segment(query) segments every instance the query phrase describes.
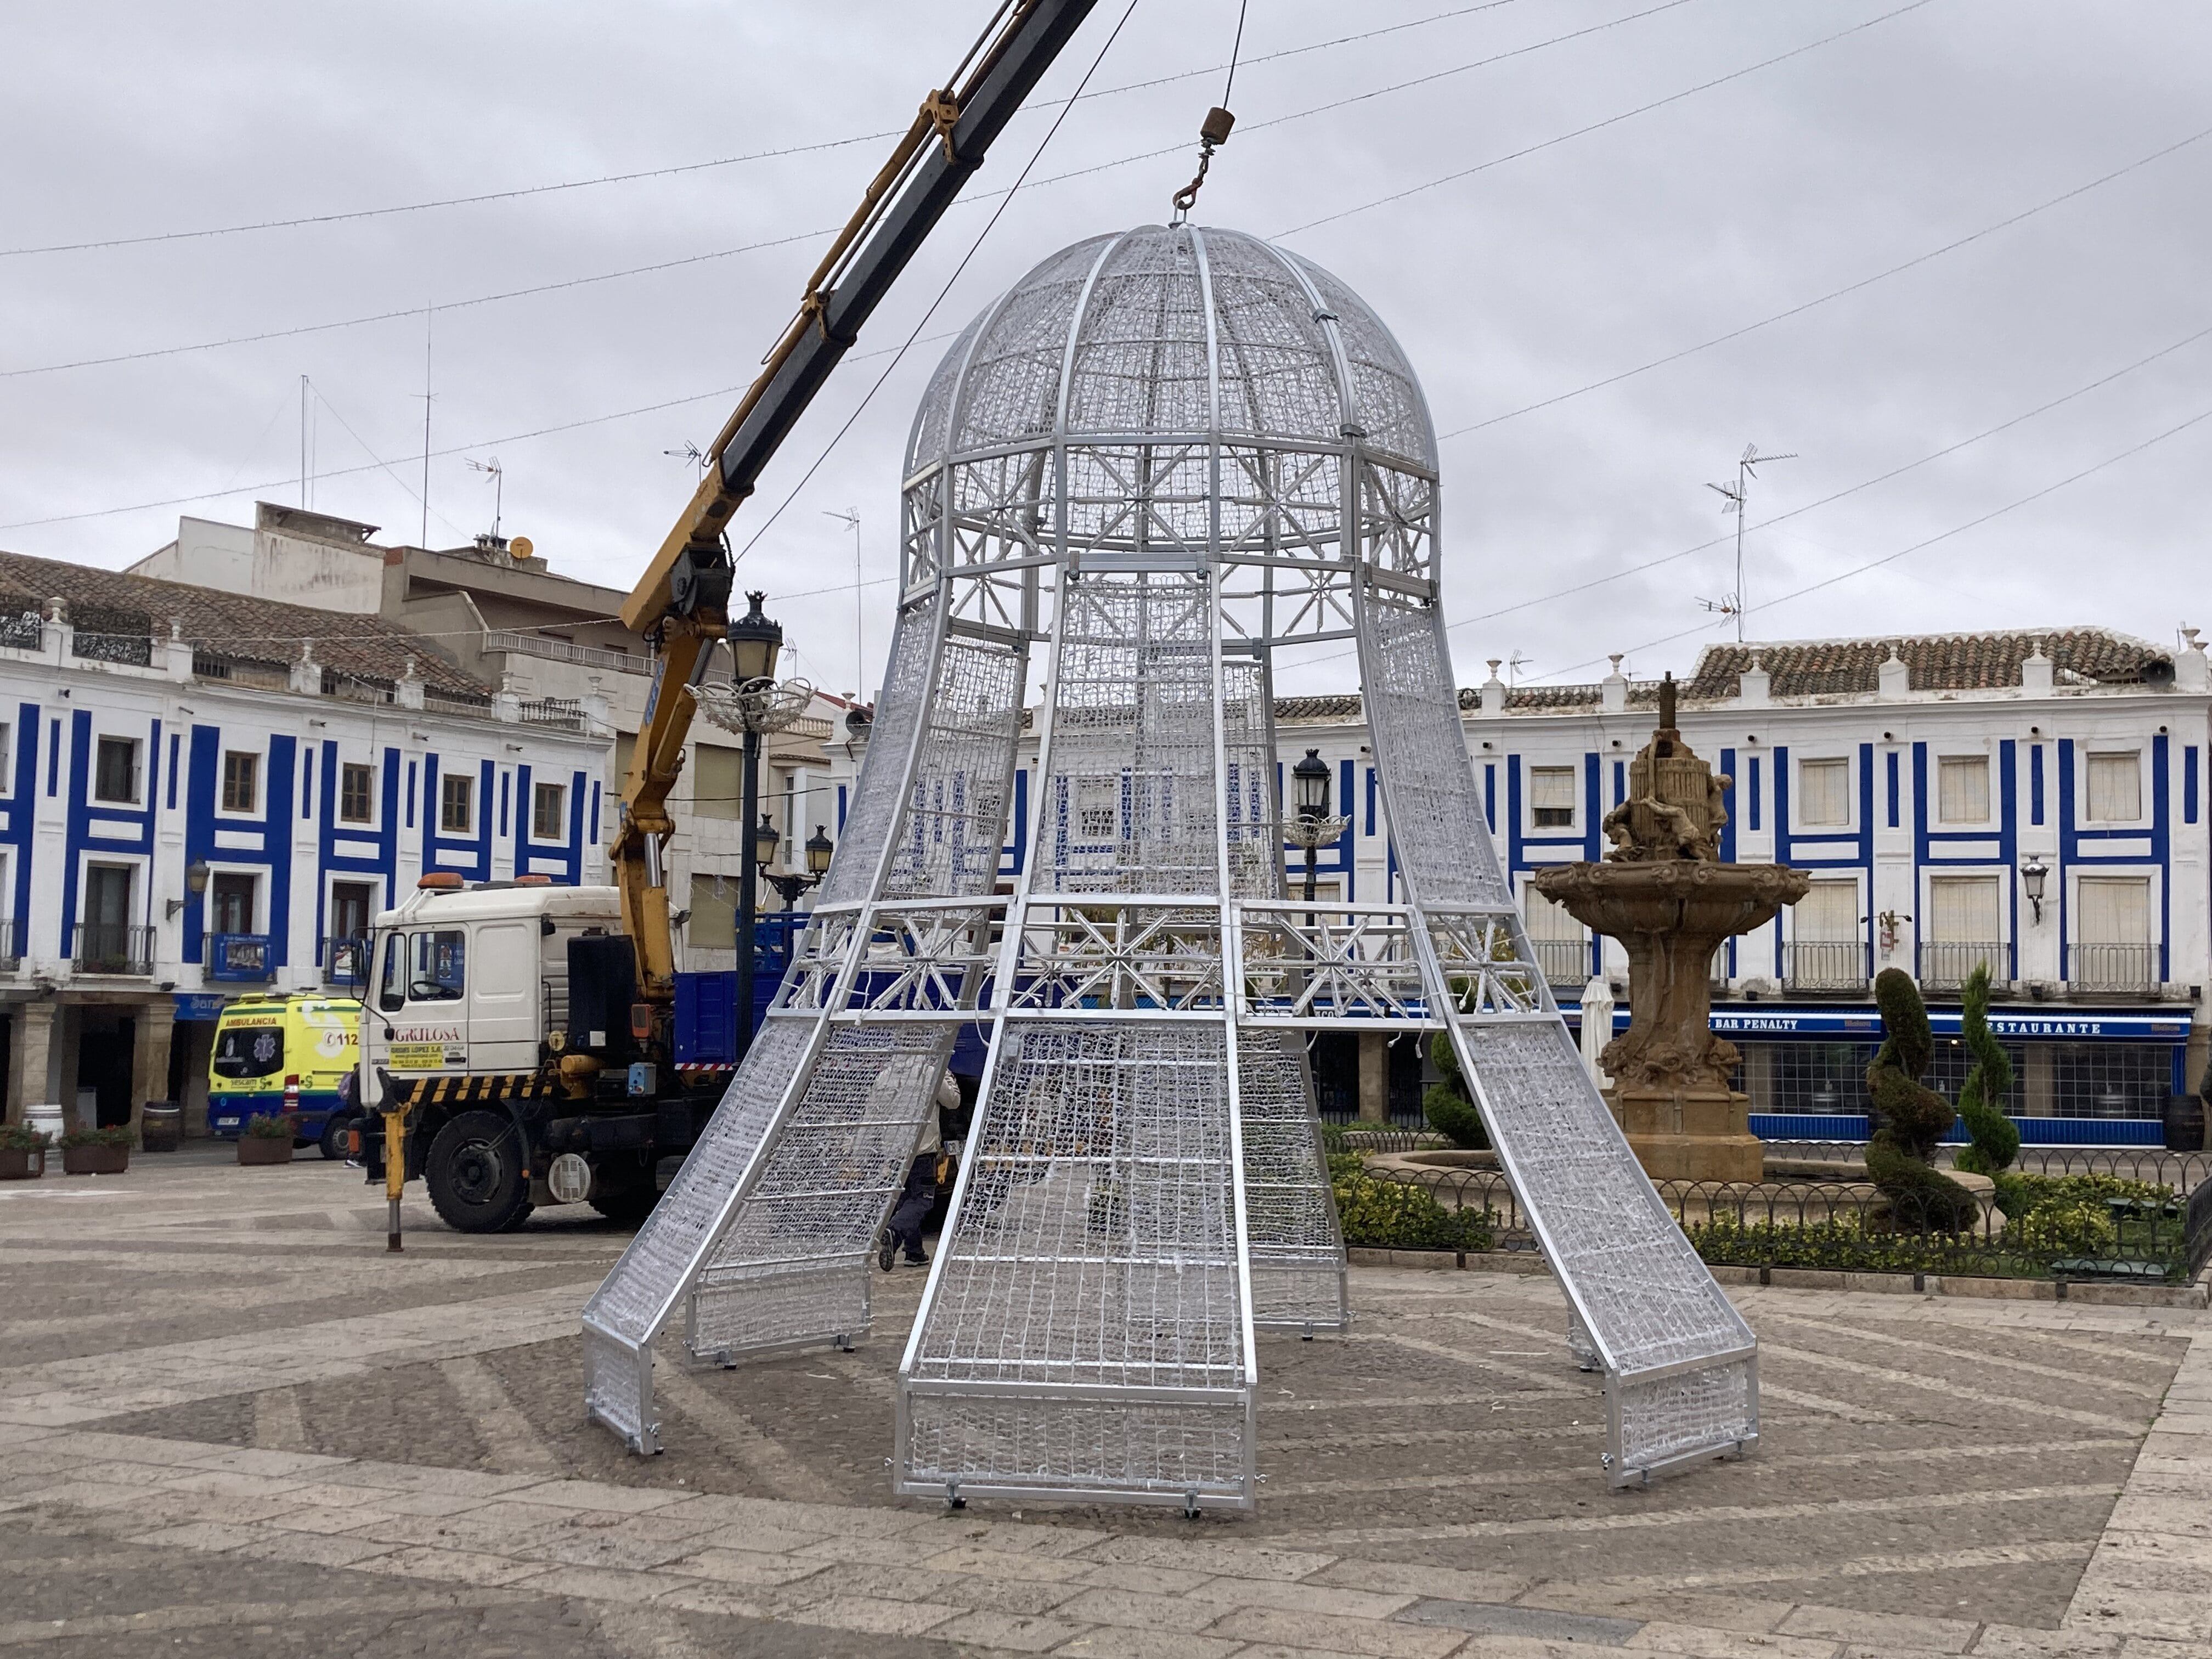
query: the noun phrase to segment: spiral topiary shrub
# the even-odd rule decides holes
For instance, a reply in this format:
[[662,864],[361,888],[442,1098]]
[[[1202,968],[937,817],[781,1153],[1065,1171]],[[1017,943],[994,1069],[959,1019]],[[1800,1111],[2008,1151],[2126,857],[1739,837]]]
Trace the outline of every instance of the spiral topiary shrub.
[[1437,1032],[1431,1038],[1430,1056],[1444,1080],[1427,1086],[1423,1094],[1424,1114],[1430,1127],[1462,1149],[1478,1150],[1489,1148],[1490,1142],[1478,1109],[1474,1104],[1448,1032]]
[[1925,1008],[1915,981],[1900,969],[1889,969],[1878,975],[1875,988],[1886,1037],[1866,1075],[1869,1095],[1881,1125],[1868,1146],[1865,1160],[1869,1176],[1888,1201],[1894,1224],[1911,1229],[1949,1231],[1969,1227],[1979,1218],[1979,1206],[1972,1194],[1931,1166],[1936,1148],[1955,1116],[1951,1103],[1920,1082],[1933,1056],[1933,1037]]
[[1990,995],[1990,976],[1987,963],[1979,963],[1969,977],[1963,993],[1962,1035],[1976,1061],[1960,1088],[1958,1107],[1972,1141],[1954,1158],[1957,1169],[1993,1176],[2009,1167],[2018,1155],[2021,1140],[2018,1128],[2002,1108],[2012,1087],[2013,1073],[2008,1057],[1990,1030],[1987,1016]]

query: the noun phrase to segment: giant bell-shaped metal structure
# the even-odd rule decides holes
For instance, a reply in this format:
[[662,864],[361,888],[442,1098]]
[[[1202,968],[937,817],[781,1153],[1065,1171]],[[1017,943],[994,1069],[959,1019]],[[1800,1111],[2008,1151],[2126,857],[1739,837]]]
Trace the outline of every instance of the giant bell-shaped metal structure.
[[[896,1485],[908,1493],[1036,1495],[1249,1507],[1255,1496],[1255,1325],[1332,1329],[1346,1322],[1342,1255],[1303,1054],[1310,1029],[1448,1029],[1506,1168],[1568,1297],[1577,1349],[1606,1373],[1613,1479],[1741,1449],[1756,1437],[1756,1346],[1630,1155],[1547,994],[1491,844],[1464,743],[1437,600],[1437,495],[1434,433],[1416,377],[1380,319],[1327,271],[1250,236],[1177,224],[1091,239],[1047,258],[968,327],[929,383],[908,448],[899,617],[873,734],[834,864],[776,1005],[697,1150],[585,1313],[589,1408],[641,1450],[655,1445],[651,1346],[681,1310],[689,1353],[704,1363],[853,1338],[867,1325],[867,1261],[957,1027],[980,1021],[990,1034],[987,1073],[954,1205],[900,1369]],[[1397,903],[1287,902],[1271,676],[1279,647],[1353,641],[1402,892]],[[1013,782],[1032,650],[1046,648],[1032,787],[1017,815]],[[1012,895],[994,890],[1009,833],[1025,854]]]

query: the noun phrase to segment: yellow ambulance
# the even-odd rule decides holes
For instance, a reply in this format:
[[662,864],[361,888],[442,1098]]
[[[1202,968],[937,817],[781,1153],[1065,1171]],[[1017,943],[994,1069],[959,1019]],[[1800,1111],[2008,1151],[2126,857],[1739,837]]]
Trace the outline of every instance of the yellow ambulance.
[[248,995],[227,1003],[218,1016],[210,1066],[209,1121],[211,1131],[225,1139],[240,1136],[251,1116],[295,1110],[299,1116],[298,1139],[320,1145],[325,1158],[343,1157],[343,1121],[356,1095],[354,1079],[358,1067],[361,1003],[356,1000],[313,994]]

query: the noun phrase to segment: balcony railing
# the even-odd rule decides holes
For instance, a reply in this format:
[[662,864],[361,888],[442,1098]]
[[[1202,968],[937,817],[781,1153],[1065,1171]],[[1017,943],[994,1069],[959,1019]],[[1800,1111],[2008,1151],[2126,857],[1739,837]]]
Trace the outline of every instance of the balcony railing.
[[17,918],[0,919],[0,972],[15,972],[20,968],[27,933],[25,924]]
[[210,936],[205,972],[210,980],[233,982],[266,982],[273,977],[273,936],[243,933],[215,933]]
[[1869,983],[1866,951],[1863,940],[1792,941],[1784,947],[1785,988],[1793,993],[1863,994]]
[[586,729],[586,718],[581,700],[549,697],[541,699],[522,701],[519,705],[519,717],[521,724],[581,733]]
[[2153,945],[2083,943],[2072,945],[2068,984],[2071,991],[2143,994],[2154,989],[2158,981],[2158,951]]
[[81,922],[75,925],[71,955],[76,969],[81,973],[143,976],[151,972],[155,930],[152,926]]
[[367,983],[368,959],[367,939],[361,935],[325,936],[318,941],[318,959],[324,982],[331,987],[359,989]]
[[1992,979],[2004,978],[2005,949],[2000,941],[1942,941],[1923,940],[1919,946],[1919,980],[1923,989],[1957,991],[1961,988],[1978,964],[1988,963]]
[[1581,988],[1591,977],[1589,944],[1587,939],[1536,939],[1530,941],[1535,960],[1549,984],[1555,988]]
[[483,635],[482,648],[487,652],[510,652],[597,668],[640,674],[651,672],[651,659],[611,649],[577,645],[571,641],[507,630],[489,629]]

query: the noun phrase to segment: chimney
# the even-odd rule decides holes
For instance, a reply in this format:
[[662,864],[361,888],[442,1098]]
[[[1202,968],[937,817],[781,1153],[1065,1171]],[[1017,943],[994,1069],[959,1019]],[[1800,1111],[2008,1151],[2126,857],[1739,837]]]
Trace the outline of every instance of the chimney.
[[1880,663],[1877,696],[1881,701],[1903,700],[1910,696],[1910,673],[1908,666],[1899,656],[1895,642],[1891,642],[1887,659]]
[[2176,686],[2178,690],[2201,693],[2212,689],[2212,662],[2209,662],[2205,645],[2198,637],[2199,629],[2184,626],[2180,630],[2185,647],[2176,657]]
[[1748,708],[1765,707],[1770,703],[1771,675],[1763,668],[1763,659],[1754,654],[1750,666],[1739,674],[1739,702]]
[[1601,683],[1601,707],[1605,713],[1620,713],[1626,711],[1628,700],[1629,683],[1620,670],[1625,653],[1613,653],[1610,655],[1611,672]]

